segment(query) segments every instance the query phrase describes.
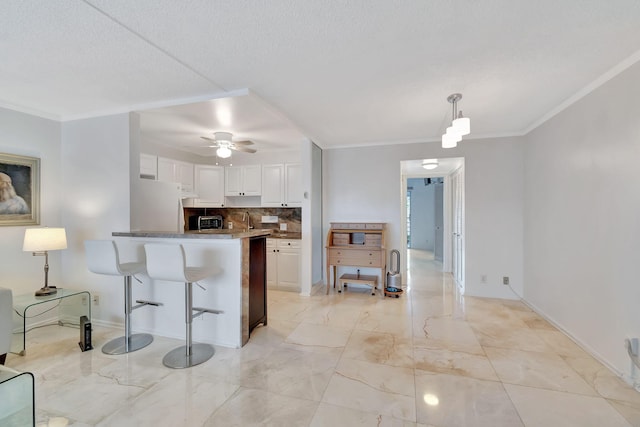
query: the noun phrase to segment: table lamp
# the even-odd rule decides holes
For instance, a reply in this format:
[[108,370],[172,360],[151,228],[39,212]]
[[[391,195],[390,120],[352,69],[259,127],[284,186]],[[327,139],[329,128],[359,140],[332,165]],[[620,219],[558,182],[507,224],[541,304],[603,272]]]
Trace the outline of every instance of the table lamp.
[[55,286],[49,286],[48,281],[48,273],[49,269],[48,260],[48,251],[53,250],[67,249],[66,233],[64,228],[51,228],[46,227],[38,228],[26,229],[24,238],[23,251],[31,251],[33,256],[45,255],[45,263],[44,267],[45,277],[44,287],[35,292],[35,296],[45,296],[54,294],[58,291]]

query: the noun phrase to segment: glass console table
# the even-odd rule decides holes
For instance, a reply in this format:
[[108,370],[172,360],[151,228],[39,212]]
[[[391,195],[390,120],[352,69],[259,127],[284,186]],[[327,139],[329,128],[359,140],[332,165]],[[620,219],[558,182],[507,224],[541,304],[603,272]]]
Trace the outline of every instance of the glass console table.
[[57,323],[62,326],[67,325],[78,325],[80,316],[86,315],[91,322],[91,296],[89,291],[74,290],[61,288],[57,288],[57,293],[45,296],[36,296],[32,294],[18,295],[13,298],[13,306],[16,314],[22,318],[23,325],[22,336],[22,349],[17,353],[23,356],[26,354],[26,344],[27,320],[43,315],[55,309],[58,310]]
[[0,425],[7,427],[14,427],[35,426],[35,409],[34,378],[33,374],[26,372],[18,372],[7,367],[0,365],[0,397]]

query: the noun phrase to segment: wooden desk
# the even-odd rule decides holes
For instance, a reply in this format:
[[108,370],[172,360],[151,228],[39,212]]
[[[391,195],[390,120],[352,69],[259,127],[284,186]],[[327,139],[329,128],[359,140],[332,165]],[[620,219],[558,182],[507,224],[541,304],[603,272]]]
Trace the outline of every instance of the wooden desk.
[[327,285],[327,295],[331,285],[331,276],[333,276],[333,286],[336,286],[337,266],[380,268],[381,274],[381,282],[384,288],[386,273],[385,223],[331,223],[331,228],[328,233],[326,251]]

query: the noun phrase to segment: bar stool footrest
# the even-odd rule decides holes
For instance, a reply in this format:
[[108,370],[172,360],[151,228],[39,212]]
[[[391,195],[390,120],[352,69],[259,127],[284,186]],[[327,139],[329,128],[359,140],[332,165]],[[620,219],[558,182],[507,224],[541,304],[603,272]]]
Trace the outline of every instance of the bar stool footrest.
[[212,309],[200,307],[193,307],[192,310],[197,312],[200,313],[222,314],[225,312],[222,310]]
[[151,301],[145,300],[136,300],[136,304],[137,303],[142,305],[135,307],[141,307],[147,305],[156,306],[163,306],[164,304],[160,302]]

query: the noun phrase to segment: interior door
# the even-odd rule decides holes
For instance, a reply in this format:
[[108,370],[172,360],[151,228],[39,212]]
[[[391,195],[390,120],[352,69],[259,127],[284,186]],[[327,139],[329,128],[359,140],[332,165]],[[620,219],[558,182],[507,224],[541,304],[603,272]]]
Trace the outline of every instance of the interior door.
[[461,168],[452,174],[452,212],[453,216],[452,231],[452,251],[453,258],[452,263],[454,280],[463,293],[464,291],[464,200],[464,170]]

